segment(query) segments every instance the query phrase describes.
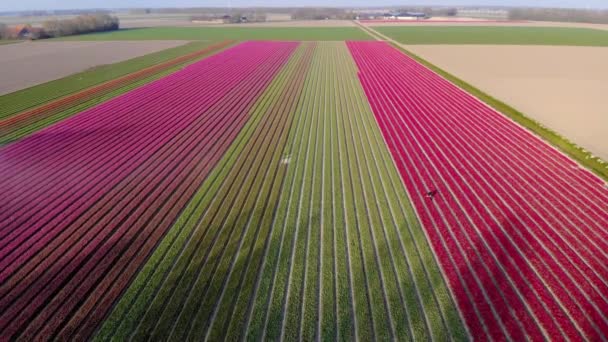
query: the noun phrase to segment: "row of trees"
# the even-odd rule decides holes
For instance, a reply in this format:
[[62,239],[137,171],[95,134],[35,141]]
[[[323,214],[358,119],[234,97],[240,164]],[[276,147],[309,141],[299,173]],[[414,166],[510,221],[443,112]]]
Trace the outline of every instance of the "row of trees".
[[2,23],[0,23],[0,39],[8,39],[8,29],[6,24]]
[[37,39],[66,36],[80,34],[115,30],[119,30],[119,18],[105,14],[92,14],[90,15],[81,15],[71,19],[55,20],[50,20],[43,23],[42,28],[38,27],[33,27],[30,25],[10,27],[0,22],[0,39],[17,39],[22,38]]
[[509,10],[509,18],[512,20],[522,20],[545,21],[568,22],[579,22],[604,24],[608,23],[608,10],[596,10],[574,9],[538,8],[518,8]]
[[106,14],[94,14],[92,15],[81,15],[71,19],[57,20],[50,20],[43,23],[43,26],[45,34],[51,37],[67,36],[87,33],[107,31],[118,30],[119,28],[119,20],[117,17]]
[[313,20],[336,19],[343,19],[350,20],[355,19],[357,15],[351,11],[339,8],[314,8],[296,8],[291,11],[292,19],[297,20]]

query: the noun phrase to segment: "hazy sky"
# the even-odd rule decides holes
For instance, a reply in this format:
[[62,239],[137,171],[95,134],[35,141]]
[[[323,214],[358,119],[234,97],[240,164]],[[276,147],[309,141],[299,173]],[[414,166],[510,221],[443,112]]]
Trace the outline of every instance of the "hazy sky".
[[140,7],[193,7],[216,6],[226,6],[231,1],[233,6],[271,6],[276,7],[281,6],[377,6],[400,5],[429,4],[438,5],[480,5],[513,6],[558,7],[603,8],[608,8],[608,0],[475,0],[435,0],[429,1],[423,0],[176,0],[172,1],[164,0],[31,0],[23,1],[0,0],[0,11],[30,10],[41,9],[64,9],[87,8],[117,8]]

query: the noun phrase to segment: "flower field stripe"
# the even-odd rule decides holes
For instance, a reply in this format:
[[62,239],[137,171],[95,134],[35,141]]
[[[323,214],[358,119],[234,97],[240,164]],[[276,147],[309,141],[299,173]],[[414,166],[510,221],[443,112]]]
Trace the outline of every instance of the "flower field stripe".
[[[46,170],[47,172],[51,172],[52,171]],[[46,174],[43,176],[47,176]],[[48,177],[46,178],[48,181]],[[19,184],[14,184],[17,185]]]
[[[592,224],[592,222],[586,222],[583,224]],[[601,264],[600,266],[602,266]]]
[[[110,316],[109,323],[118,315],[128,317],[127,325],[121,322],[118,330],[103,328],[99,337],[103,339],[108,338],[107,333],[116,336],[128,336],[134,332],[136,339],[141,333],[156,336],[168,336],[171,332],[187,334],[189,332],[170,328],[174,323],[192,325],[188,322],[200,308],[189,304],[202,300],[200,296],[190,297],[186,279],[182,278],[183,272],[193,258],[204,257],[213,247],[203,248],[198,244],[207,237],[206,232],[214,227],[221,228],[227,235],[234,229],[244,229],[251,234],[256,234],[256,220],[263,219],[261,215],[253,215],[239,204],[244,200],[264,203],[266,196],[261,197],[260,192],[254,189],[247,191],[247,186],[266,187],[282,178],[270,177],[270,169],[279,169],[282,144],[275,139],[286,136],[289,125],[289,109],[297,97],[298,81],[296,76],[305,74],[308,51],[312,46],[307,44],[297,51],[290,61],[252,108],[252,121],[237,139],[239,143],[234,150],[229,152],[221,163],[223,172],[205,182],[199,193],[184,214],[183,219],[178,220],[180,235],[174,242],[181,241],[180,246],[175,252],[164,254],[160,267],[144,269],[124,298],[134,298],[118,304],[119,309]],[[191,306],[194,311],[188,314],[164,315],[178,302]],[[225,271],[212,278],[221,285],[221,277],[227,277],[235,281],[248,272]],[[223,297],[229,302],[237,297],[217,295],[207,297],[214,300],[208,305],[220,305]],[[184,284],[182,295],[166,292],[179,283]],[[229,252],[219,248],[218,253],[226,253],[226,261],[241,255],[237,251]],[[233,234],[232,239],[240,238],[240,243],[253,240],[239,234]],[[215,310],[211,309],[198,312],[200,316],[209,317]],[[155,260],[157,253],[163,253],[165,241],[172,244],[165,239],[151,260]],[[247,224],[229,223],[239,218],[243,220],[254,220]],[[143,293],[138,290],[151,288],[157,288],[156,294],[151,292]],[[166,307],[167,294],[174,299],[170,307]],[[247,301],[235,307],[246,312]],[[231,321],[213,319],[210,323]],[[224,196],[236,196],[233,202]],[[232,263],[232,267],[239,267],[242,263]],[[275,167],[267,168],[269,162],[274,163]],[[265,172],[269,177],[264,177],[257,172]],[[231,314],[231,309],[221,311]],[[143,273],[148,273],[150,277],[144,277]],[[274,193],[281,188],[274,187]],[[214,199],[212,194],[217,194],[218,198]],[[228,189],[221,192],[222,187]],[[267,178],[264,182],[258,181]]]
[[[575,163],[531,134],[453,85],[384,43],[348,43],[360,69],[360,78],[409,193],[467,324],[474,337],[495,339],[528,337],[534,340],[584,337],[592,340],[606,338],[608,298],[605,245],[608,223],[608,214],[605,210],[608,197],[602,181],[577,167]],[[422,195],[435,188],[440,191],[432,201]]]
[[[6,153],[2,157],[6,156],[7,160],[7,164],[11,163],[10,157],[12,157],[11,152],[14,152],[12,148],[14,146],[9,146],[2,151]],[[67,149],[63,149],[61,155],[57,158],[63,157],[67,154],[69,159],[71,151],[70,151],[66,148]],[[8,179],[7,178],[7,183],[8,183],[18,190],[19,190],[19,184],[21,183],[15,182],[17,183],[13,183]],[[27,167],[31,174],[35,171],[31,170],[35,168],[27,166],[30,166],[24,163],[24,167]],[[45,177],[42,179],[47,181],[48,182],[42,184],[48,185],[46,184],[48,183],[52,184],[54,183],[48,181],[48,179],[45,174]],[[30,145],[27,143],[31,140],[29,139],[25,139],[27,140],[23,140],[24,145]],[[32,156],[31,163],[35,163],[36,161],[36,156]],[[23,190],[21,196],[25,196],[30,192],[24,191]],[[13,165],[13,170],[14,170],[21,166],[22,165]],[[48,131],[46,130],[41,133],[46,133],[50,134],[52,130],[49,129]],[[100,142],[103,147],[103,137],[99,137]],[[11,211],[7,211],[6,215],[10,215],[13,214]],[[20,147],[21,144],[17,144],[19,145],[15,145],[15,147]],[[176,107],[178,108],[173,110],[178,110],[182,107]],[[48,170],[45,170],[47,173],[52,171]],[[79,147],[77,146],[72,147],[76,149]],[[217,97],[213,100],[217,102]],[[86,112],[82,114],[89,114],[89,112]],[[67,140],[66,145],[69,141],[69,139],[64,139]],[[95,146],[98,150],[99,150],[99,146]],[[16,155],[14,159],[18,159],[18,155],[17,157]],[[15,174],[15,176],[20,176],[20,174]],[[86,165],[90,167],[91,163]],[[19,217],[28,217],[24,215],[22,216]],[[13,223],[17,223],[20,221],[17,221]],[[90,163],[89,160],[85,161]],[[94,118],[92,122],[95,122]],[[74,169],[78,170],[78,167]],[[131,124],[130,122],[126,124]],[[36,188],[32,186],[32,188],[34,188],[35,189]],[[62,126],[63,128],[63,125],[59,125]],[[15,202],[16,200],[12,201]],[[97,143],[97,141],[94,142]],[[188,107],[191,108],[193,107]],[[81,127],[76,127],[79,128]],[[36,139],[31,139],[34,140]],[[111,146],[114,147],[116,146]],[[25,213],[20,213],[23,214]]]
[[159,64],[154,65],[107,82],[100,84],[70,95],[44,104],[40,106],[0,120],[0,144],[16,140],[37,130],[78,112],[71,109],[86,104],[94,99],[107,96],[116,93],[120,93],[121,88],[128,89],[148,79],[152,79],[156,75],[162,74],[182,64],[190,62],[227,47],[233,44],[230,40],[211,45],[198,51],[181,56]]
[[[203,105],[184,107],[187,113],[198,114],[171,137],[126,174],[124,168],[120,170],[124,176],[111,178],[102,173],[98,173],[102,181],[119,181],[104,185],[107,190],[92,198],[85,209],[81,198],[73,202],[80,206],[68,214],[56,216],[41,224],[51,224],[53,234],[39,236],[36,229],[33,234],[28,233],[40,220],[23,231],[27,239],[46,239],[36,241],[38,249],[25,251],[30,257],[14,268],[14,272],[6,272],[8,279],[2,283],[0,304],[4,309],[0,321],[4,325],[11,316],[12,324],[7,331],[11,334],[20,333],[23,338],[32,337],[39,333],[47,337],[59,333],[67,339],[78,327],[82,336],[88,336],[108,310],[154,247],[179,214],[197,188],[228,147],[248,118],[247,113],[259,95],[294,50],[296,44],[256,42],[242,44],[210,58],[211,69],[206,67],[207,60],[191,66],[178,73],[195,74],[205,71],[208,78],[194,77],[182,79],[177,88],[189,86],[212,97],[198,97]],[[215,74],[219,76],[231,70],[230,59],[240,66],[239,72],[246,77],[232,77],[232,85],[223,94],[211,95],[219,82],[212,77],[214,68],[229,68]],[[169,106],[162,110],[160,101],[166,99],[162,96],[149,100],[143,105],[159,101],[152,107],[170,114]],[[154,127],[168,131],[172,120],[166,120]],[[47,130],[51,131],[62,125],[69,125],[71,118]],[[21,143],[16,143],[0,151],[5,153]],[[77,126],[85,112],[73,118]],[[82,124],[95,126],[95,119],[90,119]],[[36,308],[45,303],[42,312]],[[162,80],[149,85],[157,86]],[[164,105],[171,106],[172,99]],[[106,171],[101,164],[100,172]]]
[[[217,114],[216,113],[216,115],[217,115]],[[48,226],[47,225],[47,227],[48,227]],[[31,252],[31,249],[30,250]]]

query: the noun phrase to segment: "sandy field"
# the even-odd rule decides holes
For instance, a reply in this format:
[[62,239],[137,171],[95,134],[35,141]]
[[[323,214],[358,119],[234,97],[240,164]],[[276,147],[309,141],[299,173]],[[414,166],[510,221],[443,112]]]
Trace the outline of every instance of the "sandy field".
[[18,44],[0,45],[0,95],[12,92],[73,74],[96,66],[114,63],[185,44],[187,41],[148,41],[134,42],[130,41],[112,42],[77,42],[42,41],[38,42],[25,42]]
[[608,59],[608,48],[602,47],[509,46],[471,45],[438,46],[417,45],[405,47],[436,65],[510,105],[590,151],[604,160],[608,160],[608,69],[605,64]]

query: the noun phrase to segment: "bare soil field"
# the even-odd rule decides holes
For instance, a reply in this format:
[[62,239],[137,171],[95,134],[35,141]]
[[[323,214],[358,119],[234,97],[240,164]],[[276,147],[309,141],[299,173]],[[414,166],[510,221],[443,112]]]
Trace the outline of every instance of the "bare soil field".
[[452,74],[508,104],[588,150],[604,160],[608,160],[608,108],[607,104],[608,84],[608,69],[605,64],[608,59],[608,48],[600,47],[511,46],[474,45],[410,45],[405,48]]
[[39,42],[28,42],[0,46],[0,73],[2,77],[0,81],[0,95],[12,92],[73,74],[96,66],[114,63],[185,44],[187,41],[126,41],[114,42],[110,41],[100,42],[76,42],[43,41]]

